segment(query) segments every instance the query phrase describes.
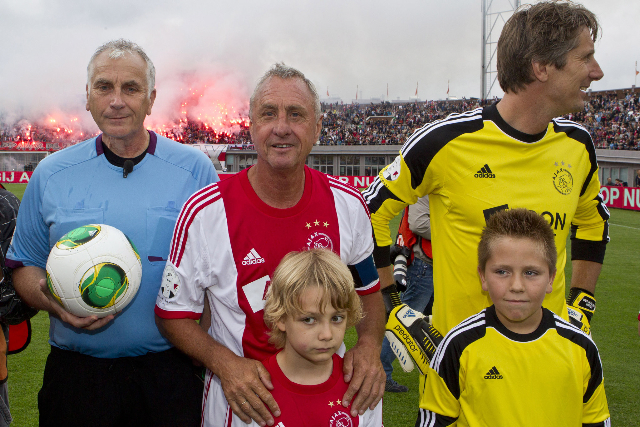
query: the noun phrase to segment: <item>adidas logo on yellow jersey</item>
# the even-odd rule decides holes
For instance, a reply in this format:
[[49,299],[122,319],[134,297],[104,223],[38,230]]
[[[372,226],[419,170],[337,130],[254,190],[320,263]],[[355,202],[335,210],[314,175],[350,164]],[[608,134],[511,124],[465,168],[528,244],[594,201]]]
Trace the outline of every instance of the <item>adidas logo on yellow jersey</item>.
[[493,173],[487,163],[474,175],[477,178],[495,178],[495,174]]
[[486,379],[503,379],[503,377],[499,372],[495,366],[491,368],[484,377]]

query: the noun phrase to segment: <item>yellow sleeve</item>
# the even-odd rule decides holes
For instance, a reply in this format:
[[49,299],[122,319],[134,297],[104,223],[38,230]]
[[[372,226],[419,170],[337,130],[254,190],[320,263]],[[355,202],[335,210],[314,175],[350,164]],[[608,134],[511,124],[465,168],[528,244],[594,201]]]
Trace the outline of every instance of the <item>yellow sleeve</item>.
[[606,244],[609,240],[608,227],[609,212],[600,195],[600,183],[598,177],[598,169],[596,165],[590,172],[591,174],[583,186],[574,217],[572,223],[571,235],[572,243],[572,252],[571,256],[573,260],[584,260],[602,263],[604,259],[604,255],[606,248]]
[[[599,426],[606,427],[610,427],[610,416],[604,385],[601,362],[596,350],[593,352],[589,351],[583,361],[583,370],[585,373],[583,377],[583,385],[584,395],[583,404],[582,423],[591,427],[595,427]],[[588,357],[592,359],[590,364]]]
[[460,403],[452,394],[445,381],[437,372],[430,367],[426,376],[424,389],[420,399],[419,407],[425,411],[425,417],[435,419],[435,426],[447,426],[452,424],[456,421],[460,414]]
[[401,154],[399,154],[392,163],[388,165],[381,171],[376,179],[365,193],[365,197],[370,210],[375,239],[377,246],[388,246],[392,244],[390,233],[389,224],[390,220],[400,213],[404,207],[415,202],[417,198],[413,193],[410,183],[411,174]]
[[[371,214],[371,220],[375,239],[377,247],[388,246],[392,244],[389,222],[409,204],[413,204],[421,197],[433,191],[436,181],[433,176],[432,169],[427,164],[410,159],[416,156],[418,149],[408,153],[409,159],[405,159],[403,152],[413,139],[409,139],[399,154],[392,163],[386,166],[379,174],[363,195],[366,201]],[[419,143],[427,143],[423,139]]]
[[[420,198],[426,195],[441,195],[445,190],[446,177],[451,168],[447,157],[451,154],[448,144],[464,134],[470,134],[483,128],[483,108],[478,109],[460,114],[454,113],[443,119],[432,122],[415,131],[404,144],[395,160],[381,171],[379,175],[363,194],[370,212],[376,246],[374,257],[378,267],[388,265],[389,261],[383,258],[385,250],[377,250],[387,248],[392,244],[389,222],[409,204],[413,204]],[[385,255],[388,259],[388,248]],[[386,262],[381,266],[379,262]]]

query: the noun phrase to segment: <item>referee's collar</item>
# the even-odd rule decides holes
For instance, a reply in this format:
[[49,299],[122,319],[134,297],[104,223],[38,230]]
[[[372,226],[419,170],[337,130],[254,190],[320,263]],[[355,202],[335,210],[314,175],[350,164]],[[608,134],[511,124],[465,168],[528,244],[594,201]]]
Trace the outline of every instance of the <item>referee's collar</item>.
[[[147,153],[153,155],[155,154],[155,150],[157,145],[157,136],[154,131],[147,130],[150,136],[149,140],[149,144],[146,151],[143,154]],[[102,133],[96,139],[96,152],[98,156],[104,154],[102,139]]]

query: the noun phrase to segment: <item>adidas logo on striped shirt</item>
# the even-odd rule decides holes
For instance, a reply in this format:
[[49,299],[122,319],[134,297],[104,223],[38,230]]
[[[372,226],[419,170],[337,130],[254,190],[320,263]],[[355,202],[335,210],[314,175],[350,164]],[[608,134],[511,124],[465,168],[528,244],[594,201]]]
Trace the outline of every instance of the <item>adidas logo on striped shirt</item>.
[[246,255],[242,262],[242,265],[251,265],[265,263],[265,261],[257,252],[253,247],[250,252]]
[[495,366],[491,368],[484,377],[486,379],[503,379],[503,377],[499,372]]
[[474,175],[477,178],[495,178],[495,174],[493,173],[487,163]]

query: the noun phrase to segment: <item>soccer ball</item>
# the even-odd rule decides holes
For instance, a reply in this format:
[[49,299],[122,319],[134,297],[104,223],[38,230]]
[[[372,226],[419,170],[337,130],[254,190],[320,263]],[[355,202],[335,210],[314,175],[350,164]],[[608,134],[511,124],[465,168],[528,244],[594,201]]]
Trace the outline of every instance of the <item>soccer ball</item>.
[[48,289],[65,310],[79,317],[97,316],[102,317],[122,311],[132,300],[138,291],[142,274],[142,267],[140,257],[133,243],[117,228],[102,224],[90,224],[72,230],[63,236],[52,248],[47,261],[46,268]]

